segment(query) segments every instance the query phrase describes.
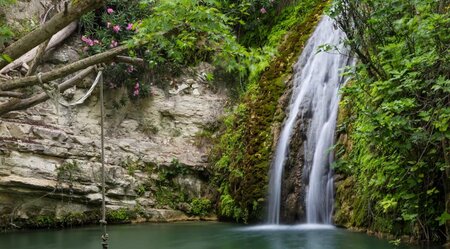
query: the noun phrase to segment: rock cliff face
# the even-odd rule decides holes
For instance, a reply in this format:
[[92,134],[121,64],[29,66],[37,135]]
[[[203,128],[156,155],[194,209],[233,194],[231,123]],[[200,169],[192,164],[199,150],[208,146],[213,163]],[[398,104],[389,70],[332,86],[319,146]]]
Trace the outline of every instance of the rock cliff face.
[[[306,141],[306,130],[312,116],[307,112],[299,115],[304,118],[297,119],[290,141],[288,153],[284,168],[281,189],[280,222],[289,224],[302,223],[306,221],[306,215],[305,198],[306,192],[304,186],[308,178],[309,172],[304,168],[305,160],[311,160],[311,155],[306,159],[304,145]],[[287,89],[280,100],[280,104],[285,112],[289,112],[289,101],[291,96],[294,83],[292,79],[287,83]],[[281,124],[275,134],[275,141],[279,140],[279,134],[283,126]]]
[[[130,99],[127,89],[111,89],[105,79],[105,140],[107,220],[114,222],[151,221],[170,221],[196,219],[195,215],[211,211],[210,199],[214,193],[208,186],[209,171],[207,167],[208,139],[201,136],[204,129],[210,130],[222,113],[226,95],[212,89],[210,83],[205,80],[205,74],[212,73],[213,68],[207,64],[202,64],[171,80],[170,85],[163,90],[150,81],[145,83],[151,85],[149,97],[144,99]],[[64,226],[98,222],[101,203],[100,107],[98,88],[82,105],[72,108],[56,107],[53,101],[48,101],[25,111],[12,112],[0,117],[0,228]],[[1,11],[0,15],[18,34],[36,25],[44,10],[41,4],[51,2],[46,0],[21,0]],[[72,38],[47,53],[40,71],[49,71],[61,65],[79,60],[82,45],[76,33]],[[93,76],[82,83],[82,87],[67,90],[60,98],[70,102],[83,96],[93,81]]]
[[[197,143],[200,132],[214,123],[222,112],[226,95],[213,92],[201,76],[213,70],[209,65],[203,64],[194,70],[196,74],[185,75],[173,80],[172,88],[167,92],[155,86],[151,86],[151,97],[133,101],[128,100],[124,106],[114,108],[111,101],[119,96],[128,96],[125,89],[105,90],[106,115],[105,119],[106,197],[110,220],[117,221],[141,220],[158,221],[187,220],[191,209],[191,201],[197,198],[208,198],[211,194],[207,186],[208,175],[207,162],[207,145]],[[22,112],[12,112],[0,118],[0,227],[23,226],[45,226],[54,223],[83,223],[96,218],[101,201],[100,186],[100,105],[97,90],[83,105],[70,109],[55,106],[51,100]],[[87,89],[71,89],[71,94],[64,95],[67,101],[83,96]],[[56,56],[68,50],[62,46],[62,51],[55,51]]]

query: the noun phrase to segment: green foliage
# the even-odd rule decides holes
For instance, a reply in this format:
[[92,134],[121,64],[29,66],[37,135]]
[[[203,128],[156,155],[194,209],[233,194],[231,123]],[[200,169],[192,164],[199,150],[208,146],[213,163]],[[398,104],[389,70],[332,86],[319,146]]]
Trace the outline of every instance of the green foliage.
[[[212,151],[212,157],[215,169],[215,182],[218,187],[220,195],[219,200],[219,214],[223,217],[245,222],[257,220],[261,218],[267,192],[269,166],[270,166],[273,139],[273,127],[277,122],[281,123],[284,117],[278,102],[284,91],[286,82],[292,70],[292,66],[300,53],[303,46],[316,23],[318,17],[317,13],[321,13],[325,5],[324,1],[309,1],[309,9],[304,9],[301,14],[288,8],[282,13],[290,13],[284,15],[278,20],[279,26],[275,25],[276,34],[270,35],[271,39],[267,46],[267,50],[278,50],[278,56],[274,58],[267,54],[262,54],[260,62],[250,67],[249,84],[238,105],[231,112],[223,121],[222,135]],[[290,28],[290,35],[285,38],[283,43],[278,47],[274,37],[281,40],[284,28]],[[285,20],[290,20],[291,24],[287,25]]]
[[191,202],[190,207],[191,205],[190,213],[194,215],[203,216],[204,216],[210,213],[212,209],[212,205],[211,200],[210,200],[206,198],[194,198]]
[[188,166],[181,164],[178,159],[174,158],[173,157],[171,164],[167,167],[160,167],[158,170],[158,176],[159,181],[164,182],[170,181],[174,179],[176,176],[183,175],[187,175],[190,171],[188,167]]
[[57,179],[59,182],[63,182],[68,181],[66,182],[72,183],[74,179],[74,174],[78,173],[82,170],[79,167],[77,162],[75,161],[67,161],[63,163],[63,164],[56,168],[57,174]]
[[106,216],[106,220],[111,223],[127,223],[131,222],[131,220],[135,215],[132,211],[125,208],[119,208],[121,209],[113,210],[107,210]]
[[217,139],[217,134],[215,134],[219,131],[221,123],[216,121],[217,122],[212,122],[205,125],[201,131],[197,132],[194,136],[194,145],[199,148],[202,148],[206,146],[210,147]]
[[189,203],[191,198],[187,192],[180,186],[176,179],[180,177],[186,176],[195,173],[188,166],[184,165],[178,161],[178,159],[174,158],[170,165],[157,167],[152,167],[148,169],[149,174],[153,174],[157,175],[157,179],[152,179],[148,184],[150,188],[156,199],[157,207],[169,207],[175,209],[180,209],[180,205]]
[[436,219],[439,221],[439,225],[443,225],[450,220],[450,214],[447,212],[443,212],[441,216]]
[[41,228],[49,228],[53,226],[55,222],[55,218],[52,216],[42,215],[41,215],[34,217],[30,222],[34,227]]
[[[14,35],[14,34],[6,25],[2,25],[0,22],[0,48],[11,39]],[[1,59],[11,61],[11,58],[7,58],[10,57],[4,54],[1,54],[0,60]]]
[[348,34],[348,43],[361,60],[353,76],[354,80],[343,89],[342,107],[349,110],[339,128],[349,135],[349,141],[345,151],[341,151],[340,162],[335,166],[338,172],[355,176],[355,189],[354,202],[363,204],[356,207],[353,216],[354,225],[368,227],[374,230],[392,233],[397,235],[408,234],[422,240],[441,240],[444,233],[440,217],[445,212],[445,184],[448,188],[450,143],[449,115],[450,111],[450,54],[448,53],[450,44],[450,19],[448,8],[443,1],[404,1],[400,0],[366,1],[340,0],[332,11],[341,27]]
[[134,38],[133,45],[145,43],[148,44],[145,56],[152,67],[164,67],[168,65],[175,67],[198,64],[197,63],[203,61],[213,61],[219,65],[225,62],[223,66],[230,69],[237,64],[229,62],[246,51],[237,43],[230,27],[232,20],[218,10],[216,1],[169,0],[161,0],[155,6],[151,15],[140,23],[137,28],[139,32]]
[[16,2],[16,0],[0,0],[0,7],[3,7]]
[[259,47],[270,33],[270,28],[273,24],[273,20],[278,13],[277,9],[278,1],[260,0],[219,0],[221,10],[229,17],[236,21],[236,25],[235,29],[237,32],[240,39],[240,42],[248,47]]
[[119,165],[123,168],[127,170],[129,175],[134,175],[135,171],[137,170],[141,170],[145,169],[145,165],[142,161],[141,158],[133,158],[129,156],[128,156],[120,162]]
[[60,222],[65,226],[83,225],[84,224],[88,221],[88,218],[86,214],[85,213],[75,212],[73,213],[69,213],[63,216],[61,220],[60,218]]
[[5,61],[9,63],[13,61],[13,60],[9,55],[5,54],[0,54],[0,61]]
[[[10,41],[14,34],[8,25],[5,24],[3,13],[4,15],[3,10],[0,10],[0,61],[3,60],[10,62],[11,60],[8,55],[2,54],[1,52],[8,41]],[[15,0],[0,0],[0,7],[4,7],[13,3],[15,3]]]
[[161,184],[156,187],[157,189],[155,193],[154,192],[157,204],[157,207],[162,208],[166,208],[168,207],[174,209],[178,209],[180,204],[189,202],[189,199],[186,193],[178,186],[174,184]]
[[146,186],[144,185],[140,185],[135,189],[135,193],[136,192],[138,196],[144,196],[144,195],[147,190]]

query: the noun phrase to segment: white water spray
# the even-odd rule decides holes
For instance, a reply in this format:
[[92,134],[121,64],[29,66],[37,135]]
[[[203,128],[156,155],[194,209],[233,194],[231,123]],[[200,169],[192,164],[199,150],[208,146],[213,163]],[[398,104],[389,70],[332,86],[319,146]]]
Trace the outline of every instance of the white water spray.
[[333,205],[333,180],[330,165],[333,161],[333,156],[330,149],[334,142],[334,135],[336,123],[339,99],[338,91],[340,86],[346,80],[341,76],[342,69],[351,63],[349,57],[336,51],[328,52],[318,52],[321,45],[328,45],[340,47],[339,52],[345,51],[340,45],[344,36],[343,32],[335,28],[332,18],[325,16],[320,22],[304,49],[295,67],[294,74],[294,88],[289,107],[289,114],[280,135],[272,167],[271,177],[269,185],[269,197],[268,220],[269,224],[280,224],[281,184],[284,166],[292,133],[296,122],[305,112],[310,111],[312,116],[307,131],[305,145],[305,159],[303,172],[310,172],[306,195],[307,223],[318,223],[331,224],[331,217]]

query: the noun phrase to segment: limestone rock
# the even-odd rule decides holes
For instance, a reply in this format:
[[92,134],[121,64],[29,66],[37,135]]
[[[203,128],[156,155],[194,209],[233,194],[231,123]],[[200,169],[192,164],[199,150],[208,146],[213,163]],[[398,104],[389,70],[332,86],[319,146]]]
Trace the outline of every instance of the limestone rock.
[[70,47],[66,47],[62,48],[58,48],[54,50],[49,52],[45,59],[46,62],[54,64],[62,64],[71,63],[79,60],[80,56],[77,51],[76,51]]
[[[106,201],[109,208],[125,208],[131,210],[142,208],[142,220],[163,222],[195,219],[184,214],[190,209],[188,202],[182,203],[166,209],[153,209],[162,205],[157,202],[155,181],[160,177],[157,171],[149,170],[170,166],[175,158],[182,167],[186,167],[197,173],[175,177],[173,183],[187,193],[190,198],[205,197],[206,184],[201,176],[201,169],[207,167],[207,151],[193,145],[193,137],[221,116],[226,97],[211,91],[202,83],[191,77],[182,76],[173,82],[181,82],[169,95],[155,86],[150,87],[154,97],[140,100],[139,104],[130,102],[118,110],[106,103],[105,136]],[[52,209],[49,215],[63,215],[69,212],[86,212],[97,210],[101,204],[100,115],[98,98],[94,94],[82,105],[70,110],[60,106],[59,114],[51,102],[42,103],[25,111],[15,112],[0,121],[0,227],[5,226],[1,217],[5,215],[9,217],[14,208],[13,221],[18,224]],[[112,99],[116,96],[126,95],[126,89],[106,92],[105,99]],[[74,98],[83,95],[85,89],[74,89]],[[177,207],[185,212],[171,209]]]

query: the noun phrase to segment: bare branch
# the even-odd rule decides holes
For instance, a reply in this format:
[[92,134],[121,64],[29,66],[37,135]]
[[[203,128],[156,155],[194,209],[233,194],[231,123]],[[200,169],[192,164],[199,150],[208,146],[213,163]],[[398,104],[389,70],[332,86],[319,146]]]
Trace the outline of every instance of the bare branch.
[[[0,74],[4,74],[13,69],[31,61],[35,58],[37,51],[39,46],[37,46],[32,49],[23,55],[0,70]],[[51,38],[49,43],[46,49],[46,51],[54,47],[60,43],[73,33],[76,30],[77,24],[76,22],[73,22],[57,33],[52,37]]]
[[[92,56],[84,59],[62,67],[51,71],[41,74],[41,78],[43,82],[48,82],[65,76],[74,73],[87,67],[107,62],[111,60],[118,55],[124,52],[128,49],[126,45],[122,45],[105,52],[98,54]],[[37,75],[32,76],[10,80],[10,81],[0,82],[0,90],[4,90],[4,91],[17,89],[19,88],[26,87],[38,84],[40,82]]]
[[117,56],[115,60],[115,61],[119,62],[128,63],[126,64],[131,64],[139,66],[145,66],[146,64],[144,60],[145,59],[140,58],[136,58],[125,56]]
[[[0,116],[1,116],[11,111],[18,110],[23,110],[43,102],[48,101],[49,97],[44,91],[32,97],[18,101],[19,100],[13,100],[6,103],[0,105]],[[77,84],[91,73],[95,71],[95,66],[91,66],[86,68],[70,79],[62,83],[58,87],[60,92],[63,92],[73,86]]]
[[[72,22],[78,19],[86,13],[99,7],[103,4],[103,0],[85,0],[81,1],[71,1],[71,3],[68,7],[66,11],[56,14],[53,18],[46,23],[35,30],[29,33],[6,48],[2,53],[8,55],[11,59],[16,59],[30,50],[36,46],[40,44],[68,25]],[[0,69],[7,65],[7,61],[0,61]]]
[[0,97],[8,97],[19,98],[23,98],[24,96],[24,94],[22,93],[10,91],[0,91]]
[[50,41],[51,40],[48,40],[46,41],[40,45],[37,51],[36,55],[32,62],[30,67],[26,75],[27,76],[34,74],[45,52]]

